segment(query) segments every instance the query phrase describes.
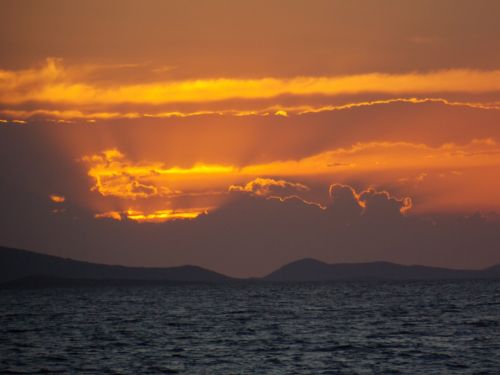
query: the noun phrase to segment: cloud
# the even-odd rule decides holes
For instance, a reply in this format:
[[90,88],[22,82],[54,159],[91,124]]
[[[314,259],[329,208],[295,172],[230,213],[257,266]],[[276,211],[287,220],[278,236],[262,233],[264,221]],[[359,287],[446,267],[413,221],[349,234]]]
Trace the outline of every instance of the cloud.
[[[206,195],[206,199],[193,200],[186,206],[176,206],[177,209],[198,208],[209,209],[218,207],[230,198],[226,196],[227,192],[243,192],[264,197],[274,196],[283,197],[296,195],[321,205],[325,204],[327,200],[318,188],[317,180],[324,180],[334,172],[339,182],[346,183],[354,179],[366,181],[364,185],[399,187],[401,191],[409,191],[417,195],[424,192],[425,187],[434,184],[435,191],[441,191],[451,196],[451,192],[460,189],[467,191],[471,189],[470,185],[457,184],[457,178],[467,178],[461,173],[454,179],[441,179],[438,185],[428,176],[441,175],[460,169],[476,170],[480,168],[496,168],[500,163],[500,152],[495,140],[488,138],[474,140],[464,145],[449,143],[437,147],[407,142],[378,142],[358,143],[346,148],[340,148],[297,160],[282,161],[239,167],[229,165],[196,163],[189,167],[167,166],[162,161],[134,161],[117,149],[110,149],[81,158],[93,183],[91,190],[106,198],[118,198],[126,202],[135,201],[134,205],[124,203],[119,207],[122,212],[132,209],[151,214],[174,208],[166,199],[177,200],[181,197]],[[368,190],[358,193],[340,185],[330,187],[331,204],[340,207],[344,210],[360,207],[369,216],[373,205],[383,205],[396,216],[398,212],[405,213],[413,206],[410,199],[394,199],[382,191]],[[314,190],[304,183],[292,182],[284,178],[292,176],[316,185]],[[351,194],[351,201],[342,201],[338,198]],[[418,173],[413,183],[405,176]],[[142,201],[155,199],[154,205]]]
[[[309,97],[297,97],[296,101],[304,100],[304,104],[287,105],[279,104],[272,104],[269,100],[247,103],[230,101],[199,103],[178,104],[152,105],[152,107],[147,103],[141,103],[127,109],[122,107],[128,103],[120,104],[110,104],[102,106],[97,105],[87,110],[63,103],[51,103],[50,107],[56,106],[60,109],[49,108],[23,109],[23,105],[18,105],[13,108],[0,109],[0,116],[6,117],[0,121],[15,124],[25,124],[36,121],[43,121],[61,123],[71,123],[77,121],[98,122],[120,119],[162,119],[196,117],[209,115],[234,117],[255,116],[266,117],[272,114],[276,116],[287,117],[291,115],[304,115],[324,112],[343,111],[359,108],[377,106],[387,106],[393,104],[404,103],[417,105],[422,104],[435,103],[453,107],[461,107],[486,110],[500,110],[500,103],[496,101],[454,101],[443,98],[412,97],[346,102],[326,105],[319,104],[306,104],[316,99]],[[343,99],[329,98],[333,102]],[[275,102],[280,102],[282,98],[276,98]]]
[[57,203],[62,203],[66,201],[65,197],[60,195],[55,194],[51,194],[49,197],[52,202]]
[[[495,45],[500,29],[495,18],[500,9],[497,1],[488,1],[478,6],[472,2],[443,1],[443,7],[434,7],[432,18],[428,13],[427,2],[381,3],[366,3],[361,11],[356,3],[339,6],[336,2],[320,0],[312,7],[298,1],[287,5],[287,16],[283,17],[283,4],[279,1],[234,3],[219,2],[193,7],[154,1],[147,8],[138,10],[132,2],[119,8],[107,3],[98,9],[103,17],[95,17],[95,1],[79,3],[78,10],[59,7],[56,12],[42,3],[35,2],[29,5],[17,3],[10,8],[5,8],[0,17],[4,41],[0,46],[0,53],[6,66],[21,66],[43,58],[46,51],[55,51],[73,61],[157,61],[156,65],[147,68],[160,68],[167,65],[179,67],[173,72],[167,72],[167,76],[198,78],[219,76],[223,74],[244,77],[288,76],[314,74],[324,76],[374,70],[387,71],[416,71],[441,69],[456,65],[480,68],[499,67],[499,55],[490,47]],[[422,38],[437,38],[446,42],[438,45],[409,45],[409,40],[416,36]],[[179,27],[179,25],[196,25],[196,27]],[[28,11],[37,16],[26,17]],[[129,20],[127,27],[123,27],[124,20]],[[12,53],[12,46],[16,46],[16,53]],[[58,30],[66,30],[62,36]],[[137,71],[129,75],[135,78]],[[167,45],[171,48],[157,48]]]
[[348,185],[338,184],[332,184],[329,189],[330,201],[328,208],[336,217],[340,215],[344,218],[349,220],[361,218],[388,220],[400,217],[412,208],[412,201],[410,197],[398,198],[392,196],[386,191],[378,191],[373,188],[369,188],[359,193],[356,192],[355,189]]
[[[280,1],[252,2],[207,2],[194,7],[154,0],[149,7],[138,7],[128,2],[119,8],[96,0],[54,10],[43,2],[17,2],[1,11],[0,128],[0,237],[3,243],[106,261],[158,265],[194,263],[236,273],[259,272],[300,256],[314,256],[328,260],[388,260],[464,266],[485,264],[498,258],[498,227],[478,217],[465,217],[464,213],[475,210],[500,210],[498,195],[500,159],[500,53],[494,49],[498,38],[500,1],[478,6],[473,2],[446,0],[444,6],[434,7],[431,18],[425,2],[364,2],[362,10],[353,2],[316,1],[314,7],[288,1],[286,16]],[[48,197],[55,193],[65,195],[65,203],[56,203]],[[37,65],[49,50],[64,58],[50,58]],[[102,17],[94,17],[97,2]]]
[[[206,117],[151,123],[124,122],[120,121],[102,126],[59,126],[1,127],[0,142],[4,151],[1,162],[2,174],[21,186],[29,186],[46,197],[54,192],[63,192],[69,201],[91,209],[93,214],[113,211],[124,212],[130,209],[149,215],[158,211],[202,208],[210,211],[226,203],[228,187],[232,185],[243,187],[250,181],[259,178],[298,182],[311,188],[307,191],[285,191],[281,196],[296,195],[324,206],[328,204],[325,190],[331,180],[354,187],[359,191],[368,186],[389,191],[399,197],[412,196],[415,207],[410,212],[419,213],[482,210],[498,210],[499,200],[492,199],[498,178],[495,171],[500,164],[497,119],[494,112],[444,106],[439,103],[412,104],[394,103],[384,108],[373,106],[351,110],[284,118],[238,118]],[[34,154],[39,166],[34,171],[30,157],[36,150],[42,151]],[[120,154],[103,154],[102,150],[115,150]],[[428,174],[422,181],[414,180],[421,173]],[[81,161],[84,154],[89,159]]]
[[340,184],[332,184],[329,188],[329,192],[330,200],[329,209],[334,215],[339,216],[348,221],[359,218],[363,211],[364,204],[360,201],[359,196],[351,186]]
[[411,198],[407,197],[400,199],[389,196],[391,195],[386,191],[377,191],[371,188],[363,192],[359,196],[359,201],[363,203],[364,207],[363,214],[368,217],[387,219],[397,217],[409,211],[412,207],[412,202]]
[[400,141],[392,142],[383,141],[359,142],[347,147],[343,147],[326,151],[298,160],[278,161],[260,165],[250,165],[241,169],[242,173],[263,175],[272,174],[285,176],[290,175],[330,174],[334,167],[336,172],[353,173],[363,173],[363,171],[384,171],[401,169],[405,170],[426,168],[430,169],[468,167],[474,167],[500,164],[500,149],[495,140],[488,138],[483,139],[474,139],[466,144],[445,143],[437,147],[432,147],[426,144]]
[[[231,201],[217,209],[188,220],[180,217],[164,220],[158,216],[175,216],[176,212],[131,212],[128,219],[123,211],[102,215],[101,219],[76,206],[69,206],[67,213],[53,214],[49,211],[52,203],[44,199],[45,206],[33,205],[31,199],[25,199],[13,205],[6,204],[0,214],[0,232],[4,245],[17,246],[80,259],[117,264],[163,266],[193,264],[211,268],[234,276],[253,276],[262,275],[294,259],[311,257],[330,262],[357,262],[386,260],[400,263],[469,268],[483,267],[500,262],[500,254],[496,250],[500,244],[500,223],[498,219],[479,215],[435,215],[429,216],[407,215],[400,212],[409,206],[409,202],[381,190],[369,189],[361,191],[346,185],[333,184],[330,190],[332,202],[324,208],[295,197],[280,199],[240,193]],[[25,215],[11,215],[21,210]],[[147,220],[143,216],[158,215]],[[106,220],[104,215],[115,220]]]
[[94,217],[98,219],[111,219],[119,221],[126,219],[139,223],[162,223],[175,220],[187,220],[194,219],[203,214],[207,213],[207,209],[191,209],[183,210],[165,209],[148,212],[134,209],[128,209],[123,211],[112,211],[95,214]]
[[91,189],[98,192],[104,196],[113,196],[126,199],[145,198],[172,193],[167,187],[163,186],[161,191],[156,185],[146,183],[147,179],[155,175],[156,165],[146,166],[129,164],[125,159],[123,154],[114,148],[103,152],[97,155],[85,156],[81,160],[89,164],[88,175],[94,179],[95,183]]
[[[438,102],[446,105],[499,110],[498,101],[470,101],[467,96],[490,93],[495,94],[500,91],[500,71],[456,69],[417,73],[413,72],[393,74],[381,73],[370,73],[335,76],[300,76],[288,78],[270,77],[247,79],[227,77],[208,79],[170,80],[158,80],[154,73],[142,82],[130,83],[121,75],[109,80],[94,80],[95,71],[109,71],[111,66],[85,65],[64,65],[61,59],[49,58],[44,66],[22,70],[0,70],[0,115],[12,120],[22,120],[41,118],[52,120],[106,120],[118,118],[172,118],[196,116],[205,114],[247,116],[274,114],[285,118],[290,115],[342,110],[360,107],[404,102],[413,104]],[[465,100],[451,100],[446,95],[465,94]],[[330,98],[327,104],[314,104],[313,98]],[[296,98],[294,105],[283,105],[282,101],[287,97]],[[350,96],[350,101],[333,104],[339,96]],[[118,64],[118,69],[129,68],[129,64]],[[364,100],[359,96],[372,95],[372,100]]]
[[408,73],[396,74],[374,73],[327,77],[298,77],[285,79],[268,77],[257,79],[224,78],[178,81],[166,81],[138,84],[123,84],[119,81],[107,86],[99,86],[95,83],[85,83],[86,68],[76,66],[68,69],[61,64],[60,60],[48,59],[46,65],[40,69],[33,69],[17,71],[0,71],[0,80],[2,87],[0,94],[0,101],[4,103],[19,103],[31,101],[75,103],[81,105],[100,103],[114,104],[120,102],[158,104],[173,102],[199,102],[223,100],[234,98],[246,99],[269,98],[287,94],[292,95],[331,95],[354,94],[369,92],[398,94],[411,93],[431,93],[458,92],[479,93],[500,91],[500,71],[496,70],[484,71],[456,69],[424,73]]
[[167,168],[160,162],[134,162],[129,160],[118,149],[108,149],[98,154],[88,155],[80,159],[88,165],[88,175],[95,181],[92,190],[99,192],[103,196],[112,196],[125,199],[130,199],[160,197],[168,197],[178,195],[181,191],[171,189],[168,185],[176,180],[188,179],[194,176],[216,176],[231,173],[234,168],[230,166],[205,164],[198,163],[189,168],[173,167]]
[[246,192],[254,194],[258,196],[280,196],[280,197],[293,195],[302,192],[310,190],[306,185],[299,183],[273,179],[269,178],[261,178],[259,177],[249,182],[243,186],[239,185],[232,185],[229,187],[229,191],[236,192]]

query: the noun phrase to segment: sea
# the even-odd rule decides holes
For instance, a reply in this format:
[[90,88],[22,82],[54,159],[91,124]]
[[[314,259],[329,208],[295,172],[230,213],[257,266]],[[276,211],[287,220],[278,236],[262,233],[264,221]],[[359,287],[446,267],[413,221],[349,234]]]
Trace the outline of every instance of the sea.
[[454,281],[376,282],[361,281],[357,282],[299,283],[233,282],[223,284],[182,284],[138,286],[68,287],[29,289],[0,289],[0,374],[15,374],[62,373],[67,374],[500,374],[500,281]]

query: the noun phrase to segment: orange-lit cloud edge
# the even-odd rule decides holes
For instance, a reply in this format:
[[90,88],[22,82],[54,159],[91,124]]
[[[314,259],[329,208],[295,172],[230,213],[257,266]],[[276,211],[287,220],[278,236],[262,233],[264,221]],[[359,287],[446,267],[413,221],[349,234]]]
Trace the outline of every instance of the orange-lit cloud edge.
[[[92,184],[91,190],[103,198],[114,198],[121,202],[120,209],[95,213],[96,218],[127,219],[139,222],[162,222],[171,220],[194,219],[221,207],[232,193],[245,193],[264,198],[285,198],[296,195],[303,200],[310,188],[304,183],[296,181],[309,177],[337,178],[377,173],[381,176],[388,173],[400,172],[400,178],[396,180],[400,185],[422,183],[434,171],[443,179],[445,175],[460,176],[465,171],[483,168],[498,169],[500,165],[500,148],[495,140],[489,139],[475,139],[466,144],[444,144],[438,147],[406,142],[375,142],[359,143],[347,148],[341,148],[324,152],[298,160],[279,161],[262,164],[240,166],[198,163],[190,167],[165,166],[163,162],[132,161],[116,149],[106,150],[100,154],[84,156],[81,160],[87,165]],[[202,207],[170,207],[170,200],[196,194],[203,195],[205,186],[211,186],[210,194],[216,192],[219,196],[218,201]],[[142,203],[155,198],[155,209],[147,208]],[[455,182],[444,183],[447,189],[458,188]],[[405,203],[403,213],[409,212],[413,205]],[[406,175],[413,175],[411,181]],[[375,187],[367,186],[366,191]],[[320,201],[311,203],[321,205]]]
[[[393,74],[372,73],[333,77],[306,77],[245,79],[239,78],[222,78],[176,81],[165,80],[133,83],[93,81],[91,75],[102,67],[95,65],[64,66],[59,59],[48,59],[45,65],[38,68],[15,71],[0,70],[0,124],[30,124],[31,120],[42,119],[61,123],[81,120],[93,123],[100,120],[183,117],[206,115],[229,116],[297,116],[327,111],[343,111],[361,107],[388,106],[399,103],[419,104],[432,103],[491,111],[500,111],[500,102],[467,100],[477,94],[490,93],[493,99],[500,91],[500,70],[485,71],[461,69]],[[103,198],[117,199],[123,202],[117,210],[95,212],[96,218],[128,219],[140,222],[160,222],[174,220],[194,219],[219,207],[223,200],[197,206],[174,207],[168,201],[191,194],[203,195],[208,189],[220,195],[238,191],[268,198],[277,190],[298,190],[299,195],[309,188],[299,179],[311,176],[330,177],[334,180],[340,176],[359,176],[370,173],[394,171],[406,171],[396,180],[402,183],[412,180],[421,182],[428,179],[430,171],[445,170],[450,173],[460,173],[465,169],[499,167],[500,161],[497,140],[492,138],[473,139],[469,144],[446,144],[436,147],[416,143],[375,141],[355,144],[350,147],[326,151],[298,160],[283,160],[247,165],[196,163],[186,168],[165,165],[160,161],[132,161],[118,149],[106,149],[101,154],[83,155],[80,160],[87,165],[93,193]],[[354,100],[340,104],[313,105],[306,98],[316,95],[331,98],[348,95]],[[155,209],[141,207],[141,203],[153,198],[163,202]],[[279,104],[282,95],[297,97],[296,104],[287,106]],[[193,111],[175,107],[179,103],[191,103]],[[465,100],[448,99],[445,94],[460,94]],[[152,105],[156,110],[145,113],[143,104]],[[375,99],[367,100],[362,98],[362,94],[373,94]],[[205,103],[212,103],[212,109],[203,109]],[[285,199],[288,195],[283,192],[278,198]],[[201,184],[205,189],[192,189]],[[261,104],[252,104],[255,99]]]
[[49,197],[52,202],[57,203],[62,203],[66,201],[65,197],[60,195],[55,194],[51,194]]
[[[453,94],[465,94],[500,93],[500,70],[485,71],[464,69],[454,69],[426,72],[414,72],[398,74],[372,73],[344,76],[322,77],[292,77],[287,79],[268,77],[257,79],[222,78],[175,81],[163,80],[154,82],[125,84],[118,81],[109,83],[91,82],[90,73],[99,70],[99,66],[64,66],[59,59],[48,59],[45,65],[37,68],[16,71],[0,70],[0,114],[3,123],[22,123],[32,118],[42,118],[62,122],[81,120],[92,122],[100,120],[119,119],[186,117],[210,114],[239,116],[258,115],[269,115],[286,116],[400,102],[419,104],[419,103],[438,102],[446,105],[499,110],[500,102],[496,100],[486,102],[470,100],[462,101],[434,95]],[[342,95],[358,95],[362,94],[389,95],[393,98],[354,101],[333,105],[312,105],[308,103],[287,106],[281,105],[276,98],[285,95],[301,97],[316,95],[336,97]],[[176,107],[179,103],[190,103],[198,107],[202,104],[231,100],[242,102],[257,99],[268,103],[243,108],[234,103],[230,106],[220,104],[220,108],[185,110],[182,106]],[[140,109],[144,104],[156,106],[156,110],[146,112]],[[127,110],[114,110],[115,105],[125,105]],[[30,102],[29,109],[24,106]]]

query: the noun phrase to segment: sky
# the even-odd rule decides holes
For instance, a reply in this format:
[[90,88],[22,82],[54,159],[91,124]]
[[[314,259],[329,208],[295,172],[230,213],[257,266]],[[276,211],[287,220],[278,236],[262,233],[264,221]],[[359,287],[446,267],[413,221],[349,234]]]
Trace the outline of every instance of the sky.
[[330,0],[202,1],[0,0],[0,244],[81,260],[113,264],[162,267],[193,264],[238,277],[261,276],[290,261],[308,257],[330,262],[392,261],[396,263],[478,269],[500,263],[500,27],[498,0],[342,1]]

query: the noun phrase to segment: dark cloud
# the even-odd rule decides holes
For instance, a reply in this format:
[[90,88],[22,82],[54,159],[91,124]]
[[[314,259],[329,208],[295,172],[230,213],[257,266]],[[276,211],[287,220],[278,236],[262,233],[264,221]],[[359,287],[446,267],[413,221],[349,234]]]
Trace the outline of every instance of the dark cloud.
[[408,211],[412,206],[411,198],[407,197],[402,199],[391,197],[388,192],[384,191],[379,192],[374,189],[369,189],[359,194],[359,201],[364,204],[364,210],[363,214],[368,217],[384,219],[399,217],[404,212]]
[[410,264],[423,264],[467,268],[482,267],[500,262],[500,256],[497,250],[500,245],[500,221],[477,214],[472,216],[450,215],[421,217],[401,213],[408,203],[385,192],[368,190],[359,194],[349,186],[333,185],[330,190],[332,200],[326,208],[309,203],[297,197],[283,198],[267,198],[240,193],[219,209],[192,220],[167,222],[162,224],[140,224],[126,220],[95,219],[92,213],[73,204],[70,199],[60,204],[65,211],[52,213],[54,203],[47,198],[35,199],[28,193],[16,193],[16,204],[7,204],[8,188],[2,186],[2,210],[0,214],[0,236],[3,245],[16,246],[86,260],[118,264],[166,266],[190,263],[208,267],[228,274],[240,276],[262,275],[287,262],[304,257],[312,257],[331,262],[354,262],[384,260]]
[[363,207],[359,201],[359,197],[355,191],[351,186],[339,184],[332,184],[329,189],[330,198],[329,211],[335,216],[350,223],[354,219],[359,218],[363,211]]
[[399,219],[405,213],[412,208],[412,201],[410,197],[398,198],[392,196],[386,191],[378,191],[372,188],[363,191],[358,193],[350,185],[332,184],[329,189],[330,199],[330,203],[328,209],[332,216],[339,218],[344,221],[349,222],[363,218],[370,220],[378,220],[383,221]]

